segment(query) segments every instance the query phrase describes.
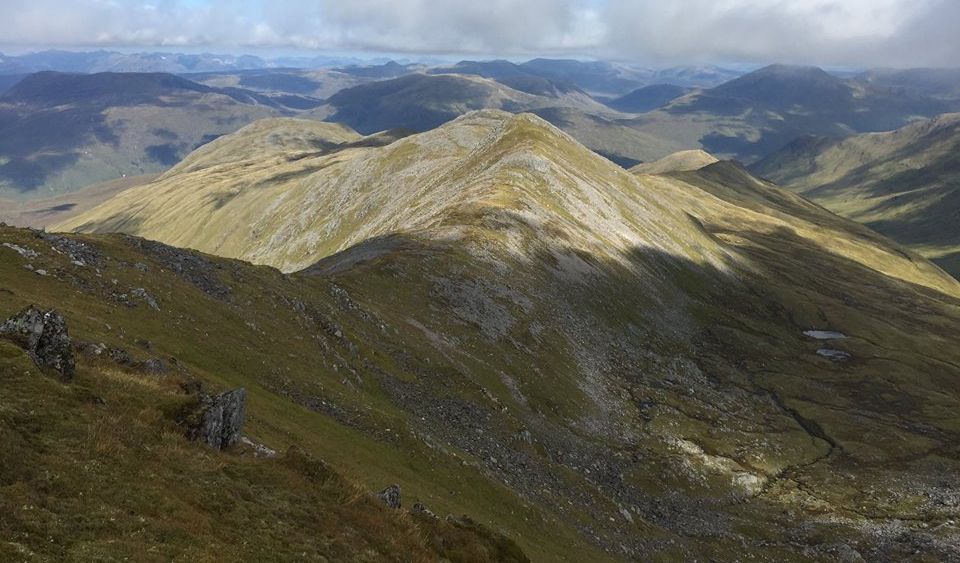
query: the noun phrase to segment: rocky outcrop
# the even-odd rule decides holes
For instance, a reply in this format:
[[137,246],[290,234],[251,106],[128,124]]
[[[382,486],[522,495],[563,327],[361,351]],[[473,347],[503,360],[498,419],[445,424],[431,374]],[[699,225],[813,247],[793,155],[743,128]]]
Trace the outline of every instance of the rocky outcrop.
[[378,493],[378,497],[388,508],[399,509],[401,506],[401,490],[400,486],[396,484],[392,484]]
[[430,518],[436,519],[438,517],[422,503],[418,502],[413,505],[411,511],[412,513],[421,515]]
[[143,288],[135,288],[129,293],[133,297],[139,299],[146,303],[149,307],[157,311],[161,310],[155,298],[151,295]]
[[240,443],[251,449],[255,457],[263,457],[272,458],[277,456],[277,452],[265,445],[254,441],[245,436],[240,438]]
[[164,360],[156,358],[143,361],[139,365],[140,370],[149,375],[165,375],[169,370],[167,364]]
[[67,380],[72,379],[75,371],[75,362],[71,348],[71,342],[64,318],[55,310],[44,311],[35,305],[31,305],[5,321],[0,327],[0,333],[23,346],[38,365],[52,368],[61,374]]
[[[148,375],[161,376],[170,372],[170,366],[167,361],[159,358],[152,358],[142,361],[136,361],[129,351],[122,348],[110,347],[103,343],[85,342],[76,343],[76,348],[79,353],[94,358],[110,361],[123,368],[130,370],[135,370]],[[148,341],[142,341],[142,347],[150,349],[153,345]],[[177,364],[176,358],[171,358],[170,363]]]
[[240,441],[245,412],[246,391],[240,387],[213,397],[203,395],[200,402],[201,408],[198,423],[192,432],[192,438],[213,448],[219,450],[230,447]]
[[102,265],[103,257],[98,250],[92,246],[74,238],[41,231],[37,233],[39,237],[50,243],[53,250],[61,254],[66,254],[75,265],[100,267]]

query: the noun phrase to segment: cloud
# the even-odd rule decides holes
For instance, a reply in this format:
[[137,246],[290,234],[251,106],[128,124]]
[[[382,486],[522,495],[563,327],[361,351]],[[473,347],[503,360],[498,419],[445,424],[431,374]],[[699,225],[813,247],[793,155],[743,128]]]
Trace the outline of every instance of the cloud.
[[687,0],[665,7],[659,2],[611,0],[606,9],[607,32],[606,47],[613,53],[667,61],[706,59],[761,62],[774,60],[784,62],[812,62],[822,64],[887,64],[904,57],[907,64],[956,64],[956,56],[960,51],[960,41],[955,37],[944,38],[954,57],[930,56],[930,51],[920,48],[902,52],[903,44],[924,44],[928,27],[934,26],[955,9],[956,0]]
[[481,56],[546,54],[592,55],[660,63],[705,61],[767,62],[772,61],[859,65],[955,65],[960,55],[960,35],[953,30],[960,19],[960,2],[949,0],[603,0],[286,0],[0,0],[0,45],[92,47],[141,47],[166,46],[235,49],[276,48],[385,52],[472,54]]

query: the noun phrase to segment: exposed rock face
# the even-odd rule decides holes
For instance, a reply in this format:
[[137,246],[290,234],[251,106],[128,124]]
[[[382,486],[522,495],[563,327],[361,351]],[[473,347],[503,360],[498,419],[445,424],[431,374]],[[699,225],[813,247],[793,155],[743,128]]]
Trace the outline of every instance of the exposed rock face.
[[401,489],[399,485],[393,484],[378,493],[378,497],[384,504],[390,508],[397,509],[401,508]]
[[66,379],[72,379],[75,369],[75,362],[71,348],[71,342],[64,319],[56,310],[43,311],[34,304],[5,321],[0,327],[0,334],[4,334],[19,342],[28,352],[38,365],[51,367],[57,371]]
[[240,433],[244,422],[246,393],[244,389],[240,388],[222,393],[214,397],[205,397],[201,400],[202,410],[199,424],[194,430],[193,438],[218,450],[229,447],[237,443],[241,437]]

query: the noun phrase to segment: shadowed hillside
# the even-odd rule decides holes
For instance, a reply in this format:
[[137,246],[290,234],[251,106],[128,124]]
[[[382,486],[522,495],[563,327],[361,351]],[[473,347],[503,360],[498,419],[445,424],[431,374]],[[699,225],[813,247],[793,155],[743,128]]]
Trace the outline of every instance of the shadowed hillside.
[[28,76],[0,95],[0,196],[21,199],[53,196],[73,191],[94,183],[165,170],[198,146],[220,135],[233,131],[254,120],[287,112],[286,106],[267,96],[233,88],[216,89],[168,74],[109,73],[82,75],[43,72]]
[[840,140],[813,138],[800,139],[755,165],[754,170],[843,215],[861,222],[925,255],[955,275],[960,275],[960,234],[956,225],[960,214],[960,114],[947,114],[932,120],[915,123],[893,132],[862,135]]
[[606,103],[611,107],[620,111],[630,113],[641,113],[653,110],[665,105],[673,100],[690,92],[690,88],[668,84],[655,84],[640,88]]
[[885,131],[903,126],[919,116],[932,117],[956,107],[958,102],[920,92],[909,92],[884,85],[836,77],[818,68],[772,65],[735,79],[716,87],[682,96],[659,110],[642,115],[628,123],[633,127],[692,148],[698,146],[711,153],[749,163],[763,158],[799,137],[807,135],[842,137],[861,132]]

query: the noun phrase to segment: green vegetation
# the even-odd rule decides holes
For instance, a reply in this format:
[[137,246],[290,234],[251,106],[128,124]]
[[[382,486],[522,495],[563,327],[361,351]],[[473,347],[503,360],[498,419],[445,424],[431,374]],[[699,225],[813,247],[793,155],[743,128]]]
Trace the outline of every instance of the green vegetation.
[[388,510],[360,487],[336,474],[330,467],[293,446],[277,458],[257,458],[247,446],[223,454],[186,441],[182,427],[175,423],[176,414],[188,404],[181,376],[137,373],[101,362],[84,362],[75,381],[67,385],[41,373],[18,347],[0,339],[0,371],[5,391],[0,399],[0,431],[4,446],[0,455],[0,557],[11,560],[118,560],[128,558],[144,561],[292,560],[303,557],[342,560],[430,560],[434,559],[520,561],[526,559],[512,543],[465,521],[450,522]]

